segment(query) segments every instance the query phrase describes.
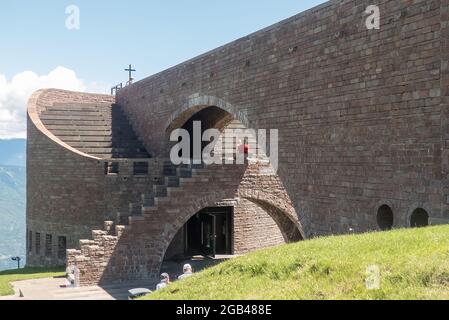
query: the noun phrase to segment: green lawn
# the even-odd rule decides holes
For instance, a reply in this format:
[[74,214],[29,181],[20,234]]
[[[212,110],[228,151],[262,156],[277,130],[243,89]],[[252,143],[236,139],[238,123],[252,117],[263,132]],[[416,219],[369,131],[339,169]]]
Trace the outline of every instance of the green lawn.
[[26,268],[18,270],[11,270],[0,272],[0,296],[14,295],[13,289],[10,283],[17,281],[34,279],[56,277],[65,275],[65,268],[60,267],[58,268]]
[[[208,299],[302,299],[310,300],[321,299],[449,299],[449,225],[419,229],[396,230],[391,232],[321,238],[261,251],[228,261],[218,266],[211,268],[183,281],[174,283],[164,290],[148,296],[144,299],[170,299],[185,300]],[[376,269],[380,271],[380,289],[367,289],[366,281]]]

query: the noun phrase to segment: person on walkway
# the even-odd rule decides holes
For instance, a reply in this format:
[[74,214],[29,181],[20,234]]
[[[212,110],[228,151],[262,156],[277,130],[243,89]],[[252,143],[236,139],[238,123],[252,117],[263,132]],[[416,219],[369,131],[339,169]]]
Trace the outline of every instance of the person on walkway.
[[183,268],[183,274],[178,277],[178,280],[182,280],[189,277],[193,275],[192,266],[189,264],[185,264]]
[[170,283],[170,279],[168,274],[167,273],[163,273],[162,275],[161,273],[161,280],[159,284],[157,285],[156,289],[157,291],[166,288]]

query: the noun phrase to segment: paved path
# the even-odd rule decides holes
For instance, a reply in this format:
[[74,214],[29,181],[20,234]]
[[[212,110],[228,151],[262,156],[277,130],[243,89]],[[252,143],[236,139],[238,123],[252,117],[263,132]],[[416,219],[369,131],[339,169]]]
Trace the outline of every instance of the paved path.
[[[15,291],[15,295],[8,297],[0,297],[0,300],[128,300],[128,290],[135,288],[146,288],[152,290],[156,288],[156,283],[143,282],[135,282],[106,286],[96,286],[76,288],[65,288],[66,281],[65,278],[44,278],[46,279],[27,280],[23,281],[13,282],[12,285]],[[233,257],[231,256],[220,256],[215,259],[211,259],[200,256],[185,260],[165,262],[162,267],[162,271],[169,273],[173,282],[182,272],[182,266],[186,263],[190,263],[196,272],[210,267]]]
[[128,300],[128,290],[134,288],[138,288],[142,287],[151,289],[154,288],[155,284],[130,283],[126,284],[121,284],[102,287],[96,286],[77,288],[63,288],[66,282],[64,278],[46,278],[44,279],[30,280],[14,282],[12,284],[16,293],[15,296],[7,297],[0,297],[0,300]]

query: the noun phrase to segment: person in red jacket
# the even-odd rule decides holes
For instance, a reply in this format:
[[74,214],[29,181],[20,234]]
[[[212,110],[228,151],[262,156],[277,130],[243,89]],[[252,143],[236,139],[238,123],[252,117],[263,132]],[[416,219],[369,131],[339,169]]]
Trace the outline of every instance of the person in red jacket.
[[239,142],[238,152],[241,154],[244,154],[244,159],[246,164],[248,158],[249,152],[249,144],[241,140]]

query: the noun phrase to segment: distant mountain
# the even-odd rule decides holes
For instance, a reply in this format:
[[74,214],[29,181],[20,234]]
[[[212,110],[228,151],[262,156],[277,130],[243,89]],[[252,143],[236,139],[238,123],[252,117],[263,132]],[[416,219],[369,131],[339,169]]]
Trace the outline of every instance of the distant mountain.
[[24,258],[26,251],[26,230],[26,166],[26,140],[0,140],[0,270],[10,269],[16,267],[16,263],[10,260],[12,256],[20,256]]
[[0,165],[11,166],[19,166],[26,167],[26,139],[12,139],[10,140],[0,140]]

